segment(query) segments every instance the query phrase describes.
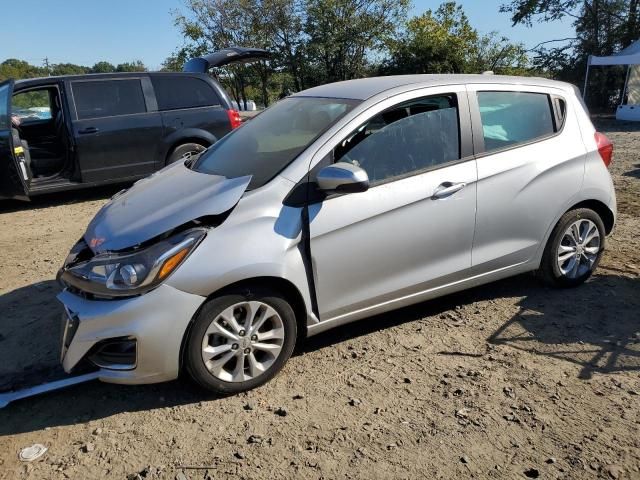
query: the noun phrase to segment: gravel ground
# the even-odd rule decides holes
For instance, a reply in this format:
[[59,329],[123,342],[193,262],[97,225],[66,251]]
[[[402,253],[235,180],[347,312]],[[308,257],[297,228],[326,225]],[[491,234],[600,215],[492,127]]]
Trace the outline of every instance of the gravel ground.
[[[0,412],[0,479],[129,478],[207,479],[212,478],[569,478],[640,478],[640,238],[640,126],[603,122],[601,127],[617,145],[612,170],[618,194],[619,219],[598,272],[584,287],[562,291],[546,289],[528,274],[370,319],[309,339],[274,381],[249,393],[221,399],[210,398],[186,380],[137,388],[93,383],[15,403]],[[117,188],[47,197],[28,205],[10,202],[0,203],[0,390],[56,375],[59,306],[56,301],[55,273],[72,244],[80,237],[89,219]],[[49,447],[44,456],[29,465],[17,460],[20,449],[37,442]]]

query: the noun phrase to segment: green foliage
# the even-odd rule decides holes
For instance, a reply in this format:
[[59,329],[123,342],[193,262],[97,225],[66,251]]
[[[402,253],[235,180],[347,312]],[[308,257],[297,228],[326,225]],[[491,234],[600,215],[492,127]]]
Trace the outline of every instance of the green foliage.
[[2,81],[11,78],[16,79],[37,77],[46,75],[45,69],[31,65],[28,62],[16,59],[8,59],[0,63],[0,81]]
[[93,65],[90,70],[90,73],[109,73],[114,72],[116,71],[116,67],[112,64],[108,62],[104,61],[100,61]]
[[115,70],[117,72],[146,72],[147,69],[140,59],[135,61],[118,64]]
[[471,25],[462,7],[453,2],[445,2],[436,11],[428,10],[423,14],[409,20],[403,33],[389,43],[390,56],[381,69],[383,73],[479,73],[488,69],[503,74],[527,74],[527,58],[523,45],[511,43],[506,37],[498,37],[495,31],[483,36]]
[[144,64],[139,60],[119,64],[115,66],[109,62],[103,61],[98,62],[91,67],[83,66],[70,63],[62,63],[50,65],[49,69],[32,65],[25,61],[16,59],[8,59],[0,64],[0,82],[9,78],[18,79],[23,79],[50,76],[77,75],[81,74],[94,73],[129,72],[143,72],[148,70]]
[[51,75],[70,75],[85,74],[89,72],[89,67],[81,66],[69,63],[63,63],[61,64],[55,64],[51,67],[50,72]]
[[50,102],[49,95],[48,91],[41,91],[36,91],[20,93],[14,96],[12,100],[12,108],[21,108],[44,107],[50,107]]
[[[559,39],[548,39],[534,48],[535,54],[533,61],[535,67],[551,76],[577,84],[583,84],[588,55],[608,56],[628,46],[640,37],[640,0],[513,0],[500,9],[511,14],[513,23],[531,26],[535,22],[544,22],[567,18],[571,18],[575,33],[575,37]],[[587,98],[588,104],[596,110],[607,110],[620,101],[624,75],[621,68],[594,68]]]
[[[265,48],[273,53],[272,60],[256,62],[247,66],[228,66],[219,73],[220,78],[235,98],[240,102],[247,97],[249,85],[257,84],[261,101],[265,104],[288,90],[300,90],[321,83],[358,77],[370,72],[370,56],[381,52],[389,38],[394,35],[397,27],[406,16],[410,0],[186,0],[186,12],[174,12],[175,23],[183,34],[186,44],[165,61],[164,69],[177,70],[187,58],[235,45]],[[272,82],[270,77],[280,72],[287,72],[280,82]],[[270,90],[275,84],[282,84],[281,93]]]
[[307,16],[305,24],[305,32],[308,37],[308,61],[314,66],[318,73],[317,81],[322,83],[356,78],[366,75],[368,55],[381,51],[394,34],[401,22],[406,16],[409,5],[408,0],[362,0],[358,1],[346,0],[309,0],[307,4]]

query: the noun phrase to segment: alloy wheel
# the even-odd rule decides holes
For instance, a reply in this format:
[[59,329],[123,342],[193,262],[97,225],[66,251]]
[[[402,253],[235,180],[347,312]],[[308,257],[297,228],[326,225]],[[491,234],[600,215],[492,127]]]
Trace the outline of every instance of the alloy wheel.
[[282,351],[285,333],[282,319],[276,310],[266,303],[257,301],[247,301],[232,305],[216,316],[207,329],[202,342],[202,359],[208,371],[218,379],[228,382],[241,382],[253,379],[266,372],[274,363]]
[[600,233],[595,223],[588,219],[580,219],[570,224],[566,230],[561,240],[557,250],[557,264],[560,271],[567,278],[574,279],[582,276],[591,271],[598,257],[600,250],[601,242]]

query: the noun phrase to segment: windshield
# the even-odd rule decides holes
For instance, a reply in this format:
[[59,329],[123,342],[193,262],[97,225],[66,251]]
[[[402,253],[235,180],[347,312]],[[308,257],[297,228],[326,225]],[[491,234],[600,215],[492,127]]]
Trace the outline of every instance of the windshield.
[[304,97],[290,97],[280,101],[219,141],[202,154],[193,167],[195,171],[232,178],[253,175],[247,189],[259,188],[268,182],[290,163],[327,129],[360,102],[359,101],[343,99]]

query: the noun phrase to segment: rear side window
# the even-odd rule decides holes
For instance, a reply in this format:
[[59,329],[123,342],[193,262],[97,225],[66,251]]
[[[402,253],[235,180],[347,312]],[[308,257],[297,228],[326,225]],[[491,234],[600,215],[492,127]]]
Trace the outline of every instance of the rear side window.
[[126,79],[124,80],[86,81],[72,82],[72,88],[78,119],[86,119],[133,114],[146,112],[146,106],[140,79]]
[[520,92],[478,92],[477,95],[482,123],[485,148],[485,152],[497,150],[532,141],[553,134],[555,130],[552,109],[550,99],[547,94]]
[[335,149],[334,158],[338,161],[351,163],[365,169],[372,185],[378,184],[414,174],[460,159],[460,136],[456,95],[447,95],[423,98],[395,106],[377,115],[353,132]]
[[167,110],[202,107],[220,105],[220,101],[216,93],[208,83],[201,79],[188,76],[168,75],[166,76],[152,76],[152,81],[156,95],[159,110]]

